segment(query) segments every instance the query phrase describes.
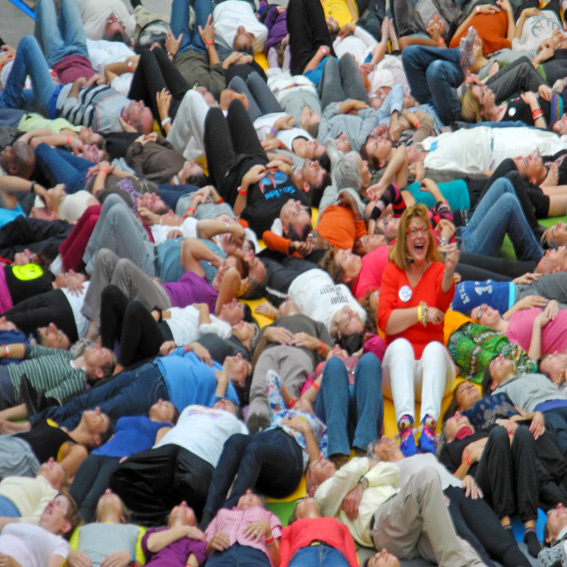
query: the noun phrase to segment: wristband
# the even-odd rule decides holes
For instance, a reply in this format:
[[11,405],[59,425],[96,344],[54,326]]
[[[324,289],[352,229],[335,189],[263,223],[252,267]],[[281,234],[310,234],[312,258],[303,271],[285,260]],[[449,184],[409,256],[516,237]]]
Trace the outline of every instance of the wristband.
[[466,455],[465,460],[467,465],[470,467],[472,464],[470,460],[470,459],[469,455]]
[[186,212],[186,216],[190,215],[188,214],[194,215],[195,213],[195,209],[192,207],[188,207]]
[[190,348],[189,350],[189,344],[187,344],[184,348],[184,352],[185,354],[189,352]]
[[320,350],[320,354],[323,355],[325,350],[325,344],[321,339],[320,342],[321,349]]
[[477,14],[480,14],[480,6],[476,6],[475,9]]
[[543,115],[543,111],[542,109],[538,109],[532,112],[532,116],[533,120],[535,120]]
[[168,123],[172,122],[171,121],[171,118],[168,116],[162,120],[161,121],[161,125],[164,126]]
[[70,145],[70,136],[68,135],[67,134],[66,139],[65,145],[68,146]]
[[31,182],[30,192],[33,194],[35,193],[35,187],[37,183],[34,181]]
[[132,63],[130,60],[127,64],[127,68],[128,72],[132,72]]
[[243,190],[240,185],[237,190],[238,194],[246,196],[248,194],[248,190],[247,189]]
[[224,202],[222,197],[218,197],[220,198],[216,201],[215,200],[215,204],[220,204]]
[[108,171],[107,170],[103,168],[99,168],[98,172],[99,174],[101,173],[105,173],[103,174],[108,175]]
[[8,357],[10,353],[10,349],[9,345],[4,344],[3,346],[2,344],[4,351],[4,358],[6,358]]
[[438,44],[442,44],[444,43],[444,39],[442,38],[438,38],[437,40]]
[[273,533],[269,538],[265,539],[265,541],[264,543],[269,546],[274,544],[274,540]]
[[417,307],[417,316],[418,322],[421,322],[422,316],[422,307],[420,303]]
[[283,148],[283,143],[280,139],[278,148],[281,149]]
[[276,136],[278,132],[277,131],[277,130],[272,127],[271,129],[270,127],[270,132],[275,136]]
[[212,46],[214,42],[212,41],[214,40],[209,40],[205,42],[205,45],[208,46]]
[[313,381],[312,386],[317,390],[321,389],[320,388],[320,385],[317,384],[316,381]]
[[419,125],[420,125],[420,121],[419,120],[416,120],[415,124],[414,122],[414,129],[418,129]]
[[174,54],[172,52],[168,51],[167,54],[168,57],[174,57]]
[[135,553],[133,552],[131,552],[131,565],[134,565],[136,561],[135,557]]
[[234,91],[231,91],[229,94],[229,101],[232,101],[234,93]]
[[288,409],[292,408],[296,401],[296,399],[292,397],[289,402],[286,406],[287,410]]

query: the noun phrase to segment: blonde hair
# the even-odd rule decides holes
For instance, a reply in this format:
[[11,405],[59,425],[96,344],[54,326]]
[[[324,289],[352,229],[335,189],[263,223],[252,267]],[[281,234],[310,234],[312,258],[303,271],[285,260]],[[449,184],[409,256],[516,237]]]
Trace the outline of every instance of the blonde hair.
[[481,107],[479,99],[474,94],[471,86],[465,89],[462,97],[461,106],[461,116],[463,120],[473,123],[477,123],[482,121]]
[[428,262],[442,259],[438,251],[436,242],[434,238],[429,216],[428,210],[424,204],[417,204],[406,209],[401,217],[398,229],[397,239],[395,245],[389,250],[389,260],[396,264],[399,269],[406,271],[410,263],[406,247],[407,239],[407,229],[411,220],[415,218],[421,219],[428,228],[428,240],[429,244],[426,256],[426,261]]

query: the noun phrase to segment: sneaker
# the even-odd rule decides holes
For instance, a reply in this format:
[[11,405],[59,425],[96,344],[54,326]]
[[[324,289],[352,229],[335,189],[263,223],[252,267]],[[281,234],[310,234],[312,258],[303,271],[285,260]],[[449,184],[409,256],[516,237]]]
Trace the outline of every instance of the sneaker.
[[419,439],[419,443],[420,449],[424,452],[436,453],[437,441],[435,430],[428,426],[424,425]]
[[406,458],[415,455],[417,451],[415,440],[413,436],[413,429],[408,429],[401,431],[399,435],[400,439],[400,449]]

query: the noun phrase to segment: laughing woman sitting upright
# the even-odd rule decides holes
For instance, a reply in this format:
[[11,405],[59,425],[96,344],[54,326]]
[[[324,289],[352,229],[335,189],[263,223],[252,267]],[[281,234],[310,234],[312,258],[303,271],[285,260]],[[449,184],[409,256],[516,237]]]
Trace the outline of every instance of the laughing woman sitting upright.
[[421,404],[421,420],[424,426],[418,443],[423,451],[435,452],[436,439],[435,430],[443,396],[450,391],[455,378],[455,371],[449,354],[443,343],[443,319],[454,294],[453,271],[458,259],[458,252],[455,244],[446,245],[445,263],[438,260],[439,256],[426,207],[420,204],[406,209],[399,224],[396,244],[390,250],[389,261],[382,278],[378,316],[378,325],[386,334],[387,347],[382,365],[384,394],[393,399],[400,436],[402,452],[407,456],[415,454],[416,448],[412,433],[414,418],[414,395]]

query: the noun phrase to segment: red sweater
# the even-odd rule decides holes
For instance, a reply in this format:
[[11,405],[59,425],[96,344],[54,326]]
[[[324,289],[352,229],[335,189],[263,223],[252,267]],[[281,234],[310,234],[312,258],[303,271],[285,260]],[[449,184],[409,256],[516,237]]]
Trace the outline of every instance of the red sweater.
[[[389,262],[382,276],[378,314],[378,327],[384,331],[393,309],[417,307],[422,300],[430,307],[436,307],[444,312],[448,309],[454,294],[454,282],[447,293],[443,293],[441,287],[443,276],[444,264],[440,262],[433,262],[423,275],[415,288],[411,288],[406,273],[398,268],[393,262]],[[436,341],[444,343],[443,323],[435,325],[430,322],[425,328],[421,323],[417,322],[399,334],[393,335],[386,334],[386,340],[388,344],[398,338],[404,337],[411,342],[414,348],[416,359],[420,358],[425,347],[429,342]],[[407,297],[409,291],[412,295],[405,302],[399,296]],[[400,295],[401,288],[405,289]]]
[[314,541],[321,541],[342,552],[351,567],[359,567],[354,541],[347,527],[332,517],[323,517],[315,519],[300,519],[283,529],[280,545],[280,567],[286,567],[296,551],[307,546]]

